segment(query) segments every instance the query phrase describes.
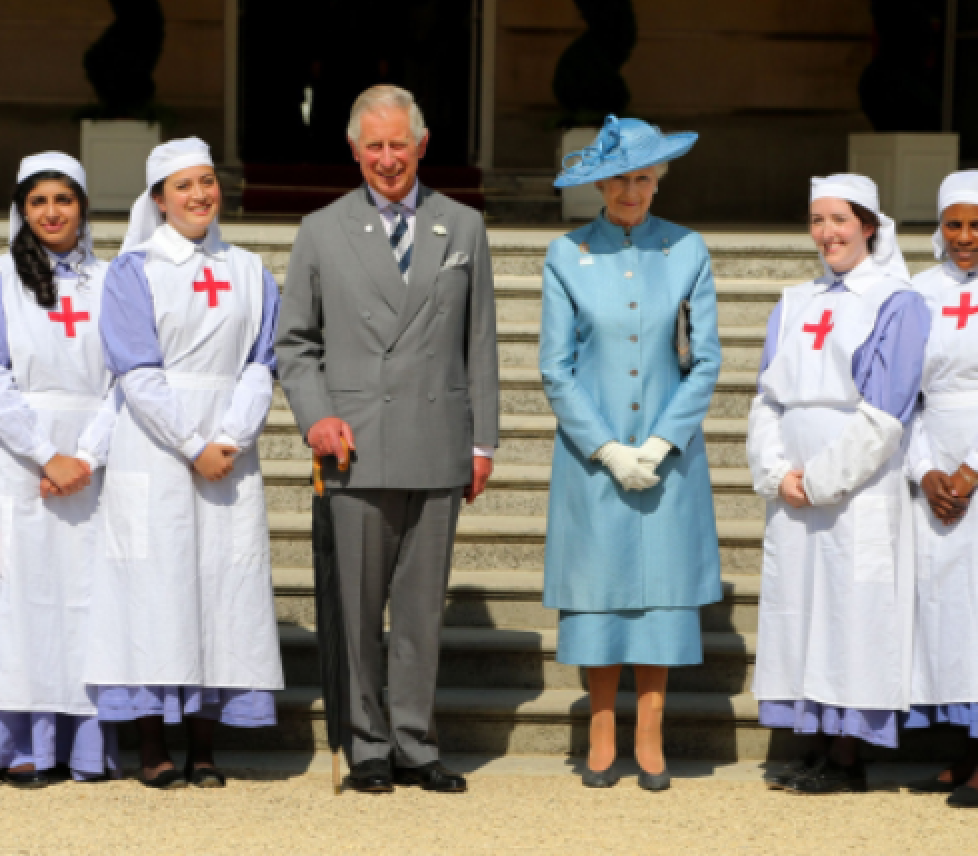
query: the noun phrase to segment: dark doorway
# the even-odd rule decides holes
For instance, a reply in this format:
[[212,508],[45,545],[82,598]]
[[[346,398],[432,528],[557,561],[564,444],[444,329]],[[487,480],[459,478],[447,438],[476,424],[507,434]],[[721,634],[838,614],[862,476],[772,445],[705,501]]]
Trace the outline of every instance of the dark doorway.
[[374,0],[368,4],[343,0],[242,0],[240,52],[241,84],[241,155],[246,164],[345,164],[351,161],[345,131],[352,102],[361,91],[378,82],[396,83],[414,92],[433,136],[425,162],[432,166],[465,166],[468,160],[472,24],[471,0]]

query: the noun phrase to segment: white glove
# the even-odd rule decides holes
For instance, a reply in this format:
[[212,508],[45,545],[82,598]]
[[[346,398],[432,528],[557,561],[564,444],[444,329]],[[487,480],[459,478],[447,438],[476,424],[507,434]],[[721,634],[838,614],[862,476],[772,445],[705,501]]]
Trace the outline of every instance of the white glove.
[[657,436],[650,436],[639,450],[640,459],[652,463],[656,469],[662,462],[673,447],[671,443]]
[[646,490],[658,484],[660,480],[655,471],[657,465],[641,458],[641,449],[628,447],[613,441],[604,445],[595,452],[593,457],[609,469],[614,477],[625,490]]

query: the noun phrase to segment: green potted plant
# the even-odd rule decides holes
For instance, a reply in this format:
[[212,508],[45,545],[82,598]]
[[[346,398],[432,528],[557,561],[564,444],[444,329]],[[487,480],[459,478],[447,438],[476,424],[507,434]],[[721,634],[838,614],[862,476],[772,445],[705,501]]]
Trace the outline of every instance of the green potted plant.
[[[572,42],[558,60],[552,85],[554,94],[561,110],[557,125],[563,129],[558,155],[560,161],[570,152],[578,150],[591,143],[608,113],[623,114],[630,100],[630,92],[620,70],[631,54],[637,40],[637,25],[631,0],[573,0],[588,27],[584,33]],[[601,209],[601,196],[593,186],[587,185],[562,190],[563,219],[592,219]]]
[[99,102],[80,111],[81,127],[81,158],[88,174],[89,192],[92,208],[98,211],[125,211],[144,188],[146,156],[161,139],[161,121],[164,111],[155,102],[154,70],[161,55],[164,37],[164,16],[159,0],[109,0],[115,19],[85,54],[83,62],[86,74]]

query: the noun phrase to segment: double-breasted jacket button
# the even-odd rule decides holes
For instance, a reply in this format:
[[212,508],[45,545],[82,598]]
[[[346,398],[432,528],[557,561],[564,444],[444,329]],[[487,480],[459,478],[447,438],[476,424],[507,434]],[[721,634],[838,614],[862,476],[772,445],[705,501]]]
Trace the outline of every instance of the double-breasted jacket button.
[[428,399],[430,402],[434,402],[436,400],[436,396],[432,393],[428,395]]
[[384,400],[386,403],[390,403],[392,400],[392,396],[388,395],[385,395]]

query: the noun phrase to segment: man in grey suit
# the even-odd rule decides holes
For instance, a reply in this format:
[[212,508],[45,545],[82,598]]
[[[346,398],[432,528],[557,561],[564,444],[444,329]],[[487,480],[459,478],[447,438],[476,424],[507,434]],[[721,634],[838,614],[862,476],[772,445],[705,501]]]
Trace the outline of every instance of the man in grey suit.
[[[365,184],[303,220],[293,248],[281,309],[277,349],[282,383],[304,439],[323,460],[323,475],[334,523],[339,582],[346,637],[349,696],[344,702],[345,746],[354,788],[374,792],[390,791],[394,782],[444,792],[465,791],[466,781],[440,764],[433,714],[443,608],[461,499],[471,502],[485,489],[498,439],[498,376],[493,275],[482,215],[419,184],[416,171],[429,139],[423,118],[411,94],[394,86],[376,86],[363,93],[353,106],[347,135]],[[390,724],[383,712],[383,617],[389,596],[390,631],[387,684]],[[336,467],[344,443],[356,451],[348,472]]]

